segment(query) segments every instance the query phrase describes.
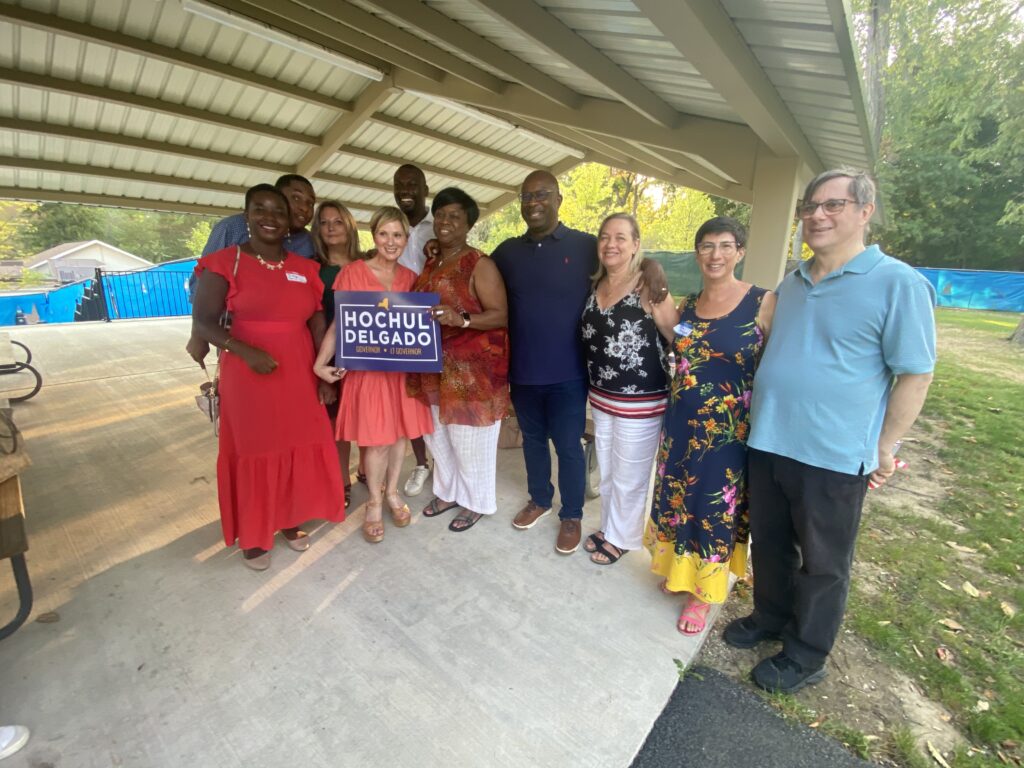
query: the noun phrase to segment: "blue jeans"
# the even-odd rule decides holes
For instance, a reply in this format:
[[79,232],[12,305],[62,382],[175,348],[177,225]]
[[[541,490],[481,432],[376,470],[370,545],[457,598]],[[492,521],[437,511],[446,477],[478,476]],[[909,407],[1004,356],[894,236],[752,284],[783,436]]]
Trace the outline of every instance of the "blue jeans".
[[559,516],[562,520],[581,519],[584,500],[585,476],[584,456],[581,442],[585,428],[588,385],[585,379],[546,385],[511,385],[511,397],[523,439],[523,450],[527,473],[528,489],[532,502],[545,509],[551,507],[554,491],[551,481],[551,459],[548,441],[553,442],[558,459],[558,486],[562,504]]

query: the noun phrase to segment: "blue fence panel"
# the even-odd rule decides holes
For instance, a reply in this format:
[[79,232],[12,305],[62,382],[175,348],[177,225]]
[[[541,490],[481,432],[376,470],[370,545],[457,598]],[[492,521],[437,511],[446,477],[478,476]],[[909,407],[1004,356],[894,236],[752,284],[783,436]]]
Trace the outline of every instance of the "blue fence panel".
[[18,309],[26,316],[32,315],[34,310],[42,323],[73,322],[76,308],[91,280],[85,280],[46,292],[7,294],[0,293],[0,326],[15,325]]
[[971,270],[963,270],[928,268],[917,268],[935,288],[938,306],[972,309],[1017,312],[1024,312],[1024,273]]
[[178,269],[155,269],[139,271],[103,274],[103,288],[110,320],[181,316],[190,315],[192,310],[187,288],[187,282],[192,270],[182,270],[178,264]]

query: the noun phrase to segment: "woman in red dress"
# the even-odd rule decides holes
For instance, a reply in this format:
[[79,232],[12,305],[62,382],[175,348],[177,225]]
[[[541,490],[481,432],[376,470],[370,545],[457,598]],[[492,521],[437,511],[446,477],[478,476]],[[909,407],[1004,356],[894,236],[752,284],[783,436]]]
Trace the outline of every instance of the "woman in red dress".
[[[291,548],[300,552],[309,548],[308,536],[299,526],[311,519],[344,520],[344,494],[336,449],[312,367],[315,347],[323,336],[325,324],[321,304],[323,289],[316,262],[285,251],[282,243],[288,231],[289,210],[286,198],[271,185],[262,184],[248,190],[244,205],[251,241],[204,256],[197,265],[198,282],[193,308],[193,334],[224,350],[220,366],[221,411],[217,476],[222,525],[226,545],[239,544],[247,566],[260,571],[269,567],[275,532],[280,530]],[[230,331],[221,326],[219,319],[226,308],[232,316]]]
[[[409,507],[398,494],[398,482],[406,448],[406,440],[423,436],[433,430],[429,408],[405,392],[405,374],[398,372],[368,371],[347,371],[334,367],[336,335],[333,322],[324,336],[314,367],[315,373],[326,382],[333,383],[345,376],[344,395],[340,401],[336,433],[337,440],[355,440],[364,456],[369,494],[362,531],[364,538],[371,543],[381,542],[384,536],[382,485],[395,527],[406,527],[411,519]],[[417,274],[397,263],[407,241],[408,221],[398,208],[386,207],[375,212],[370,224],[376,250],[374,257],[345,266],[335,281],[334,290],[407,292],[412,290]]]

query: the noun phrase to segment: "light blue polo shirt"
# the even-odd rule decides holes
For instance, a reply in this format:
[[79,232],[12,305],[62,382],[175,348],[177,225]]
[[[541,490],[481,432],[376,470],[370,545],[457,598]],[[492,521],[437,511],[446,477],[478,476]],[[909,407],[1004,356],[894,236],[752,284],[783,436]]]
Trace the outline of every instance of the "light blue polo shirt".
[[753,385],[749,447],[785,456],[810,465],[849,474],[867,473],[877,468],[877,445],[893,379],[896,375],[930,373],[935,365],[934,287],[916,270],[870,246],[841,268],[812,285],[809,260],[785,277],[777,290],[778,300],[770,334]]

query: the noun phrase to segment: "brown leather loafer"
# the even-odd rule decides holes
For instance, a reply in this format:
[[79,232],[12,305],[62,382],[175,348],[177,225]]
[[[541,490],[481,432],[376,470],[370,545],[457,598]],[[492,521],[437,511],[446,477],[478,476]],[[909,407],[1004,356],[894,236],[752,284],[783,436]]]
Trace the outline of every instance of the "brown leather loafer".
[[543,508],[537,505],[531,500],[517,514],[512,522],[512,526],[520,530],[525,530],[534,526],[537,521],[551,512],[551,508]]
[[559,532],[556,543],[556,551],[564,555],[572,554],[579,547],[581,539],[581,521],[578,519],[569,519],[561,521]]

